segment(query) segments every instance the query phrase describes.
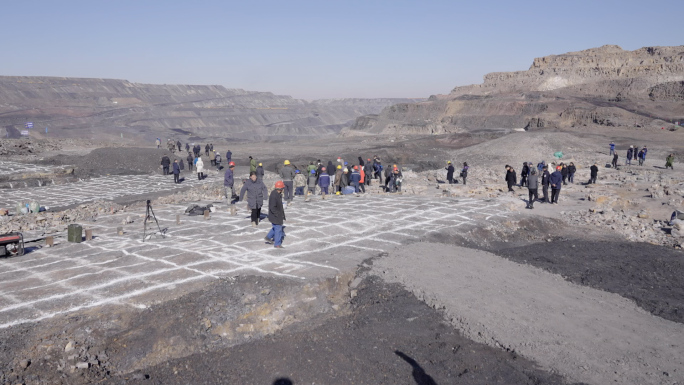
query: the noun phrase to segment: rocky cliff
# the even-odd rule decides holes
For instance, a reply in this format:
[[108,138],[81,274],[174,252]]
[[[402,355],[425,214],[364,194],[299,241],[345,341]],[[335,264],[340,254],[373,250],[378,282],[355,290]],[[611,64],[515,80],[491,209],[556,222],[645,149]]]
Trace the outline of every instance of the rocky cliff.
[[31,135],[42,136],[48,126],[48,136],[103,139],[121,137],[148,140],[155,138],[210,138],[236,140],[280,140],[308,136],[334,136],[344,127],[350,125],[358,116],[380,112],[382,108],[400,102],[413,102],[415,99],[335,99],[310,102],[270,93],[230,89],[220,86],[178,85],[158,85],[133,83],[123,80],[41,77],[0,77],[0,136],[18,136],[27,121],[35,123]]
[[368,133],[393,133],[416,134],[447,133],[497,129],[564,127],[587,125],[630,126],[661,125],[667,122],[684,121],[684,46],[668,47],[646,47],[633,51],[626,51],[612,44],[582,51],[536,58],[527,71],[489,73],[482,84],[454,88],[449,95],[434,95],[427,101],[415,104],[401,104],[387,107],[378,115],[361,117],[343,134],[352,135]]

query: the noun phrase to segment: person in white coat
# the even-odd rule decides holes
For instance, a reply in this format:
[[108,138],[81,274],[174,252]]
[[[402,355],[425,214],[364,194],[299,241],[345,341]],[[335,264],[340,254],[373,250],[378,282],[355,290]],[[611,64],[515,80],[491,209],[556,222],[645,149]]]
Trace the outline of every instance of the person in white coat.
[[195,164],[197,173],[198,175],[198,179],[200,180],[204,179],[203,169],[204,165],[201,157],[197,157]]

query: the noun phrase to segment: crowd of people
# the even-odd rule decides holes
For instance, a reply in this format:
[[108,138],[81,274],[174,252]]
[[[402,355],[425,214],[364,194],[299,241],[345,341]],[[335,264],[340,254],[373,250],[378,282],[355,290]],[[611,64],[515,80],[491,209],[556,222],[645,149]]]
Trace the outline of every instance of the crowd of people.
[[[285,208],[291,205],[295,195],[305,195],[308,200],[309,195],[348,194],[366,193],[366,186],[370,186],[374,178],[384,191],[390,193],[401,192],[403,177],[401,167],[396,164],[387,167],[383,166],[381,159],[377,156],[365,160],[361,157],[351,163],[339,157],[334,163],[331,159],[325,165],[320,159],[302,167],[297,167],[288,160],[276,166],[276,171],[281,180],[277,181],[270,195],[264,181],[264,165],[249,155],[250,178],[245,180],[239,194],[234,189],[235,180],[234,175],[235,164],[232,160],[232,151],[227,151],[225,158],[228,166],[224,175],[224,197],[231,202],[231,212],[235,214],[234,204],[247,198],[247,205],[251,211],[251,222],[254,227],[258,226],[264,201],[268,195],[268,217],[272,227],[265,240],[276,247],[281,249],[284,236]],[[561,162],[548,165],[542,160],[535,167],[532,162],[523,162],[519,179],[514,167],[507,165],[505,179],[509,192],[514,192],[513,186],[527,187],[529,196],[527,208],[533,209],[535,202],[558,204],[562,186],[575,183],[576,165],[572,162],[567,163]],[[201,152],[202,145],[186,143],[188,169],[192,172],[193,166],[200,180],[204,179],[204,165]],[[160,161],[164,174],[174,173],[174,183],[180,183],[179,175],[185,166],[183,160],[171,162],[169,157],[165,154]],[[631,145],[626,154],[627,159],[624,165],[631,165],[632,160],[638,161],[639,166],[644,164],[648,150],[646,146],[639,148]],[[221,156],[210,143],[204,146],[204,155],[208,157],[211,165],[221,171]],[[459,183],[454,177],[455,169],[451,161],[447,161],[446,170],[448,184]],[[596,184],[599,168],[595,162],[590,168],[590,177],[586,184]],[[618,168],[618,156],[615,144],[611,141],[610,146],[613,167]],[[465,186],[468,176],[469,166],[465,161],[459,175]],[[673,168],[674,154],[670,154],[666,160],[666,168]],[[181,151],[181,144],[179,140],[174,144]],[[158,138],[156,142],[158,149],[161,143]],[[541,186],[541,200],[538,191]]]

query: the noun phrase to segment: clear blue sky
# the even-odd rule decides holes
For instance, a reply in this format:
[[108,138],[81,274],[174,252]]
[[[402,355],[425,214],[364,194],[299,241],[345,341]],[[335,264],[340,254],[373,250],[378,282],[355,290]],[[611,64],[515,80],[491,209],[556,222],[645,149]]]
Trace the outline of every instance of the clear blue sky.
[[613,44],[632,50],[645,46],[684,44],[684,0],[619,1],[607,0],[540,1],[480,0],[473,1],[271,0],[218,1],[70,0],[29,1],[3,1],[0,26],[0,75],[91,77],[126,79],[134,82],[170,84],[217,84],[232,88],[272,92],[306,99],[348,97],[426,97],[432,94],[447,93],[455,86],[480,83],[487,72],[526,70],[536,57]]

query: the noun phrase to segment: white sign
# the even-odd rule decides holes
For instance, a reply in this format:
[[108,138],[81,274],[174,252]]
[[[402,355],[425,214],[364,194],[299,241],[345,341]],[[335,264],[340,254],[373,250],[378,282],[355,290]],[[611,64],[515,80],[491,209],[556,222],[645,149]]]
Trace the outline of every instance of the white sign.
[[24,130],[19,133],[23,136],[29,136],[29,132],[28,130]]

